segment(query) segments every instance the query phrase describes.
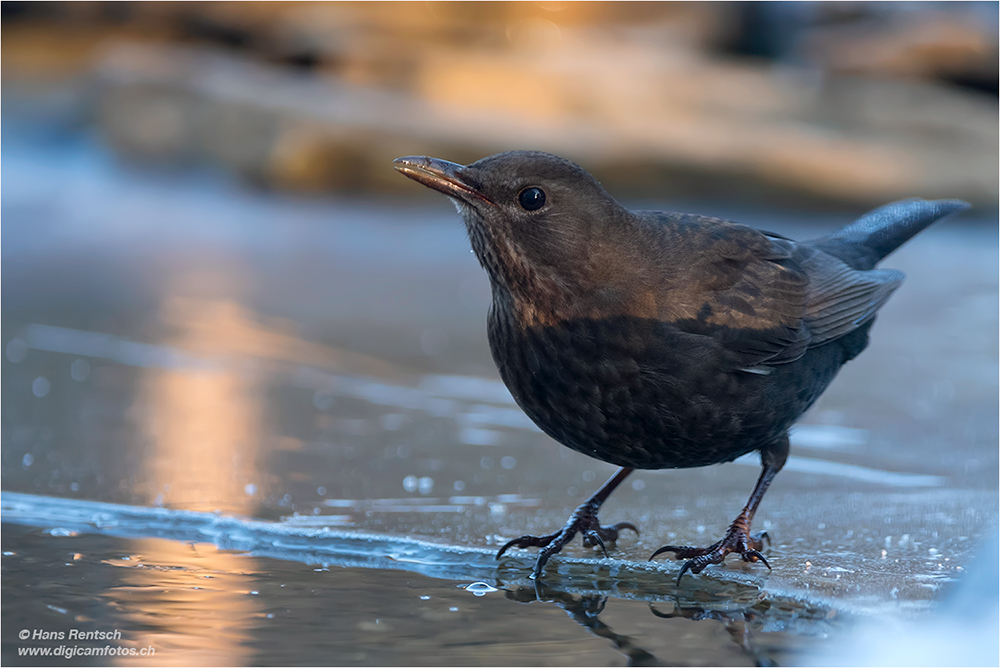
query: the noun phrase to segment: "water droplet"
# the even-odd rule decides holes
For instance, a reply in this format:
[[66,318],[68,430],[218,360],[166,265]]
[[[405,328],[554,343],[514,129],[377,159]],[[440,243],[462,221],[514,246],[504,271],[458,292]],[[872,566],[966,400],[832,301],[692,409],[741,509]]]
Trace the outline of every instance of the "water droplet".
[[82,382],[90,375],[91,368],[88,362],[83,359],[77,359],[71,364],[70,371],[71,378],[75,381]]
[[33,464],[34,458],[31,453],[25,453],[22,459],[22,467],[27,470]]
[[409,475],[404,478],[403,483],[403,487],[405,491],[410,492],[415,492],[418,487],[418,477],[413,475]]
[[464,482],[459,480],[454,482],[453,487],[455,491],[459,491],[460,492],[464,490],[466,486]]
[[33,381],[32,386],[32,393],[38,398],[43,398],[50,392],[51,384],[47,378],[40,376]]
[[254,496],[257,491],[257,486],[252,483],[247,483],[244,488],[245,493],[249,496]]
[[477,596],[484,596],[485,594],[498,591],[498,589],[482,581],[472,583],[463,588]]
[[19,363],[25,358],[28,350],[27,344],[22,340],[14,338],[9,342],[6,348],[6,355],[9,360],[14,363]]
[[425,331],[421,334],[420,341],[420,347],[426,355],[433,356],[439,355],[446,351],[449,345],[449,340],[447,334],[442,330],[434,328]]
[[516,458],[512,456],[505,456],[501,458],[500,464],[502,468],[507,469],[512,469],[516,466],[517,462]]
[[421,494],[426,495],[432,491],[434,483],[433,479],[427,476],[419,478],[418,483],[418,489]]
[[583,472],[582,477],[583,481],[588,482],[593,481],[596,477],[595,471],[587,470]]
[[75,492],[79,491],[79,484],[76,482],[71,482],[70,487],[71,491]]
[[494,458],[487,456],[485,456],[480,459],[481,468],[488,470],[493,467],[494,462]]
[[325,496],[327,492],[326,488],[322,486],[321,486],[316,489],[318,496]]
[[641,479],[634,479],[631,484],[633,490],[638,491],[643,490],[645,486],[645,482]]

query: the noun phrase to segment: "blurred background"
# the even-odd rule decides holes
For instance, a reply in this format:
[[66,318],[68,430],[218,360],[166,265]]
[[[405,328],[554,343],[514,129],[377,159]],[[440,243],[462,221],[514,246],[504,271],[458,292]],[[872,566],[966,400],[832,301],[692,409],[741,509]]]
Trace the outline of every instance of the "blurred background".
[[[565,450],[542,435],[516,407],[495,373],[486,343],[488,283],[447,200],[393,172],[391,160],[402,155],[427,154],[461,163],[520,147],[547,150],[579,162],[631,207],[714,214],[794,237],[813,237],[900,197],[966,198],[971,212],[934,226],[889,259],[910,278],[881,314],[870,350],[842,373],[793,436],[793,456],[761,506],[760,523],[774,538],[771,588],[818,596],[830,607],[801,613],[795,602],[751,613],[688,613],[708,630],[676,653],[680,637],[651,626],[645,607],[620,613],[652,653],[673,651],[673,662],[728,664],[785,657],[840,610],[923,611],[960,577],[997,516],[998,6],[996,2],[3,2],[2,10],[2,489],[9,493],[273,519],[291,531],[336,528],[425,538],[468,550],[486,549],[524,532],[548,532],[613,468]],[[76,618],[145,630],[129,642],[162,646],[163,663],[285,663],[288,655],[264,653],[253,638],[292,643],[305,662],[330,662],[315,643],[343,654],[345,664],[410,663],[416,655],[472,664],[483,659],[398,618],[391,636],[375,620],[410,610],[396,599],[398,591],[372,575],[352,574],[351,586],[363,587],[373,619],[359,622],[347,616],[334,634],[316,619],[340,619],[359,600],[346,594],[296,620],[296,630],[272,620],[274,611],[320,605],[282,599],[278,588],[248,608],[243,592],[294,579],[301,594],[324,588],[314,571],[205,548],[196,561],[181,543],[154,540],[156,523],[135,531],[146,539],[81,547],[74,530],[35,520],[50,533],[14,530],[4,507],[4,662],[19,662],[11,633]],[[645,530],[623,546],[625,560],[642,560],[663,543],[714,542],[744,502],[756,475],[757,460],[684,472],[639,472],[608,504],[608,521],[633,521]],[[450,639],[449,632],[490,646],[495,660],[519,663],[607,663],[621,659],[604,632],[567,632],[564,639],[527,654],[496,637],[500,614],[509,638],[542,628],[561,639],[564,612],[526,614],[518,605],[451,615],[453,593],[433,593],[449,606],[425,614]],[[747,634],[768,631],[772,640],[754,645]],[[206,591],[204,571],[226,576]],[[716,570],[745,574],[739,561]]]
[[135,162],[177,168],[211,165],[258,187],[303,193],[414,192],[384,164],[402,152],[436,154],[467,162],[517,145],[571,155],[623,195],[766,202],[812,200],[826,204],[871,205],[902,196],[957,197],[992,206],[997,195],[997,6],[991,2],[595,3],[552,2],[416,3],[53,3],[5,2],[3,77],[9,112],[68,131],[93,130],[117,155]]

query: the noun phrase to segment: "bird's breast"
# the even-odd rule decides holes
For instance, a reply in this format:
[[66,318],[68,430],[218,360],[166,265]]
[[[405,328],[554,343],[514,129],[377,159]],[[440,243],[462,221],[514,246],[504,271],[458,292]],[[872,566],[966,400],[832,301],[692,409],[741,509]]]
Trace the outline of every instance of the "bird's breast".
[[767,406],[763,380],[751,374],[733,372],[717,355],[711,339],[686,333],[659,320],[622,316],[563,320],[550,324],[525,324],[510,314],[494,309],[489,320],[489,342],[499,373],[519,405],[544,432],[570,448],[616,465],[643,468],[683,468],[727,461],[759,447],[762,439],[770,438],[780,419],[754,408]]

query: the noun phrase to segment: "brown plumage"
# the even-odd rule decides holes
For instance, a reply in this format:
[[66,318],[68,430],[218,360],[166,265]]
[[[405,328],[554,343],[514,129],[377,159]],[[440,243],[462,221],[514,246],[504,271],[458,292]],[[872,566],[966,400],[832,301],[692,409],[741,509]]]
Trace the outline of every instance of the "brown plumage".
[[495,155],[465,166],[425,157],[398,158],[394,164],[401,173],[449,196],[459,207],[475,253],[491,279],[493,302],[488,321],[488,341],[501,377],[520,406],[545,433],[573,449],[623,468],[580,507],[561,530],[547,536],[514,538],[498,552],[498,557],[511,547],[542,547],[532,574],[539,576],[546,561],[579,532],[587,544],[603,546],[629,524],[600,527],[597,508],[634,468],[687,468],[725,462],[752,451],[760,451],[763,471],[746,506],[720,542],[706,548],[667,546],[653,554],[670,551],[686,561],[677,579],[688,569],[695,573],[735,551],[746,561],[763,561],[761,536],[750,536],[750,523],[763,494],[788,455],[788,428],[819,396],[842,365],[863,350],[877,310],[904,279],[900,272],[874,268],[879,260],[936,219],[969,206],[963,202],[910,200],[884,206],[837,233],[804,244],[724,220],[695,215],[627,210],[615,201],[589,173],[569,161],[544,153],[519,151]]

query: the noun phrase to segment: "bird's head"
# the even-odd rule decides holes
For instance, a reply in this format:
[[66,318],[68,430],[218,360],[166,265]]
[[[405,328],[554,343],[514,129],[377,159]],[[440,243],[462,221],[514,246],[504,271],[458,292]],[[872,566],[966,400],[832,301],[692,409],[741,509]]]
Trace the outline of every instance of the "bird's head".
[[558,282],[579,281],[595,245],[599,246],[616,225],[629,216],[629,212],[616,202],[586,170],[567,160],[547,153],[532,151],[513,151],[489,156],[466,166],[424,156],[401,157],[394,161],[395,168],[406,176],[443,193],[454,201],[466,224],[474,251],[491,278],[495,289],[499,287],[516,290],[518,283],[540,279]]

